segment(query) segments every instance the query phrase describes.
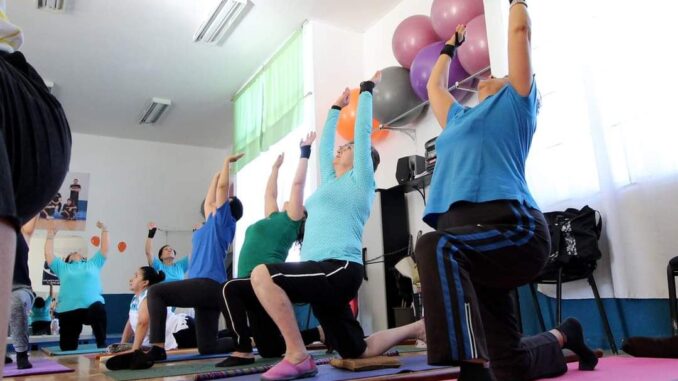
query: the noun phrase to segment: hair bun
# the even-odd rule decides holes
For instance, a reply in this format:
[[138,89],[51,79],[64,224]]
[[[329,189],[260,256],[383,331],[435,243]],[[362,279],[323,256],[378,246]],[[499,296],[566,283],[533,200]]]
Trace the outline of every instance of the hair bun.
[[166,276],[164,272],[163,271],[159,271],[157,277],[157,283],[164,281],[166,278]]

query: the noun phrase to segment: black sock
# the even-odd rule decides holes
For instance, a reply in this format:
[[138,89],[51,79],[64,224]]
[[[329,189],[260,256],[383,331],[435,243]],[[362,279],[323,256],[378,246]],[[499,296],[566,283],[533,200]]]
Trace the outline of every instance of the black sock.
[[253,364],[256,360],[253,358],[245,358],[233,356],[228,356],[227,358],[222,361],[216,364],[216,367],[229,367],[236,366]]
[[573,318],[568,318],[559,327],[555,328],[562,333],[565,341],[564,348],[572,350],[579,358],[579,370],[593,370],[597,364],[598,359],[593,351],[585,344],[582,326],[579,321]]
[[5,364],[9,364],[13,362],[14,361],[10,358],[12,357],[6,356],[5,359]]
[[165,349],[161,347],[153,345],[151,349],[148,353],[148,355],[152,361],[162,361],[167,359],[167,357]]
[[143,369],[147,369],[153,366],[154,362],[152,359],[150,354],[152,351],[147,354],[140,350],[137,350],[132,353],[132,357],[130,362],[129,369],[138,370]]
[[623,351],[635,357],[664,358],[678,358],[678,336],[673,336],[671,337],[654,338],[648,337],[631,337],[625,340],[622,346]]
[[127,353],[116,355],[107,360],[105,364],[109,370],[116,370],[129,369],[135,352]]
[[477,363],[462,361],[460,365],[460,371],[458,379],[460,381],[495,381],[490,370],[487,363]]
[[33,366],[29,361],[28,357],[28,353],[27,351],[25,352],[18,352],[16,353],[17,357],[17,369],[28,369],[33,367]]

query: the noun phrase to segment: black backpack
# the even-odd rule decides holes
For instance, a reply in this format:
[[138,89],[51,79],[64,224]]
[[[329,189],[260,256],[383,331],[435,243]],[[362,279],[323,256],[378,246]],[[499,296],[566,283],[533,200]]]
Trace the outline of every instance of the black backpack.
[[583,273],[594,270],[597,262],[602,256],[598,244],[602,229],[602,219],[599,212],[586,205],[580,210],[571,207],[564,211],[558,211],[543,213],[549,228],[551,239],[551,251],[545,267],[541,274],[550,274],[561,268],[570,274]]

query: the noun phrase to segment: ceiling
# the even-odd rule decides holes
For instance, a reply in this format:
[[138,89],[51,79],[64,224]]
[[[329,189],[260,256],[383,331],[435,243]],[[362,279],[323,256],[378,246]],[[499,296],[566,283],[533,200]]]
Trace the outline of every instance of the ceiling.
[[[67,0],[67,9],[61,13],[37,9],[35,0],[12,0],[6,5],[9,18],[24,30],[23,52],[44,78],[55,83],[54,93],[64,106],[73,132],[210,147],[225,148],[231,146],[232,126],[232,112],[231,97],[304,20],[317,20],[355,31],[364,31],[396,5],[401,0],[253,0],[254,5],[233,33],[220,45],[195,44],[192,40],[195,30],[217,4],[217,0]],[[138,125],[138,119],[152,97],[170,98],[174,104],[157,125]]]

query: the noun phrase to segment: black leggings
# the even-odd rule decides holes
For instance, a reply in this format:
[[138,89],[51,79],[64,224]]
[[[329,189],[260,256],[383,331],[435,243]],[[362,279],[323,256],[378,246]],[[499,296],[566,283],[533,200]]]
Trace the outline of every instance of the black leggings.
[[59,313],[58,315],[60,328],[60,347],[62,351],[77,350],[79,338],[83,325],[91,325],[98,349],[106,347],[106,339],[107,317],[104,304],[100,302],[95,302],[87,308],[73,310]]
[[204,278],[197,278],[171,282],[165,282],[153,285],[148,291],[147,302],[150,318],[150,343],[164,343],[167,308],[169,306],[195,309],[195,326],[197,345],[200,354],[229,353],[233,348],[233,339],[229,337],[223,338],[218,338],[218,328],[220,311],[219,302],[221,291],[221,285],[212,279]]
[[[235,333],[235,351],[249,353],[253,350],[250,338],[254,338],[259,354],[263,358],[279,357],[283,356],[286,350],[285,342],[278,328],[260,303],[253,290],[250,278],[240,278],[231,280],[225,283],[222,290],[222,306],[228,328]],[[320,340],[319,330],[316,328],[301,331],[302,339],[306,345]]]
[[515,201],[495,201],[484,203],[457,203],[439,219],[437,231],[423,235],[416,245],[416,257],[422,285],[422,293],[425,316],[429,364],[439,365],[457,365],[461,360],[474,359],[490,360],[490,366],[497,381],[529,380],[563,374],[568,369],[557,338],[548,332],[523,338],[517,317],[513,289],[529,282],[538,275],[546,261],[550,246],[549,230],[540,211],[526,207]]
[[51,333],[51,321],[35,321],[31,323],[32,335],[50,335]]

